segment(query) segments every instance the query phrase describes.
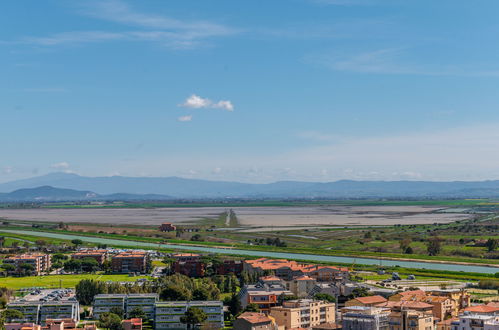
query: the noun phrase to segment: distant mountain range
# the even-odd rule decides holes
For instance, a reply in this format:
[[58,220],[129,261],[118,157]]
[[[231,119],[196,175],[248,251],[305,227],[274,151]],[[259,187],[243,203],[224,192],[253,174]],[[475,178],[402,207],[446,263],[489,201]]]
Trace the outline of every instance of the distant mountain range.
[[442,182],[412,181],[358,181],[344,180],[324,183],[314,182],[284,181],[266,184],[252,184],[235,182],[200,180],[175,177],[124,177],[120,176],[104,177],[85,177],[74,174],[60,173],[52,173],[47,175],[0,184],[0,201],[17,201],[40,200],[48,201],[75,200],[163,200],[183,198],[328,198],[336,199],[349,198],[490,198],[499,197],[499,181],[478,181],[472,182],[464,181]]

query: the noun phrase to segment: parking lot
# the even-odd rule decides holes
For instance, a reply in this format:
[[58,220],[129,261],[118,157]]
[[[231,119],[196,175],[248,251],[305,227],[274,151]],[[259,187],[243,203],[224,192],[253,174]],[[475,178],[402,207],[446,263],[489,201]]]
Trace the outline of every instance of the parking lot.
[[42,302],[55,301],[72,300],[76,300],[74,290],[70,289],[34,289],[20,300],[23,301],[38,301]]

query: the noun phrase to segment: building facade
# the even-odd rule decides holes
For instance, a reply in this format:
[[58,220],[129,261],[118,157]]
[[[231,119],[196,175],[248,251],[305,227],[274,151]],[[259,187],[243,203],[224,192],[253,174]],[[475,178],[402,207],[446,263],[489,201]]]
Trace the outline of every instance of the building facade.
[[28,254],[24,254],[8,257],[2,261],[5,264],[13,265],[13,269],[6,272],[10,275],[21,275],[29,271],[28,270],[22,265],[30,265],[31,270],[29,270],[30,275],[35,275],[37,276],[44,272],[49,270],[51,266],[51,257],[49,254],[33,253]]
[[123,252],[116,255],[112,257],[111,266],[113,272],[120,273],[146,273],[148,266],[148,253],[141,251],[134,251],[132,252]]
[[304,328],[310,328],[310,327],[326,323],[335,323],[335,304],[327,302],[308,299],[301,299],[299,300],[284,301],[282,306],[271,307],[270,314],[276,321],[279,327],[283,327],[283,329]]
[[224,328],[223,309],[223,303],[220,301],[176,301],[174,302],[159,302],[155,304],[155,313],[154,324],[156,330],[167,329],[185,329],[188,327],[181,322],[181,318],[189,308],[194,307],[201,309],[208,315],[206,322],[217,328]]

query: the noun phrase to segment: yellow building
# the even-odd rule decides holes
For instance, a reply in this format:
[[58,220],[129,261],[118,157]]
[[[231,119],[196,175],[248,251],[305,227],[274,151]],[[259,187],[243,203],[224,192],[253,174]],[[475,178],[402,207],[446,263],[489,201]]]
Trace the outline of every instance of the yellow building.
[[319,301],[310,299],[301,299],[297,300],[285,301],[282,306],[278,306],[270,308],[270,315],[275,318],[276,322],[280,328],[286,329],[301,328],[308,328],[325,323],[335,323],[335,304],[323,301]]
[[399,312],[394,312],[390,313],[389,320],[390,330],[430,330],[434,329],[434,319],[432,313],[423,312],[412,310],[403,310]]

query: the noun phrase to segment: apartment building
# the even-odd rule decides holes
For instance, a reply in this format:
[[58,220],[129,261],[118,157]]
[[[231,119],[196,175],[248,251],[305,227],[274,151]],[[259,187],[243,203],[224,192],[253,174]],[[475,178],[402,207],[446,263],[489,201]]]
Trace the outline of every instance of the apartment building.
[[51,257],[49,254],[33,253],[24,254],[8,257],[4,259],[3,263],[12,265],[14,268],[8,271],[8,275],[19,275],[24,273],[23,265],[28,265],[32,266],[31,275],[35,275],[37,276],[46,271],[50,269],[51,265]]
[[311,290],[316,286],[317,282],[315,279],[305,275],[303,275],[286,282],[286,286],[293,294],[299,298],[306,298]]
[[261,258],[257,259],[244,261],[243,269],[251,273],[261,273],[265,271],[272,271],[278,277],[289,281],[297,277],[305,275],[313,278],[318,281],[336,281],[348,278],[349,273],[349,269],[344,267],[324,266],[307,264],[303,264],[293,261],[282,259],[276,259]]
[[292,296],[294,294],[287,289],[283,284],[277,283],[270,284],[263,281],[261,281],[254,285],[246,285],[241,289],[239,293],[239,297],[242,307],[245,308],[250,304],[256,304],[263,313],[268,314],[271,307],[277,306],[279,296],[284,295]]
[[460,315],[458,320],[451,322],[451,330],[495,330],[499,329],[499,315],[490,315],[469,313],[465,313],[462,315]]
[[107,259],[108,255],[108,251],[104,249],[100,249],[102,250],[82,250],[75,253],[71,255],[72,259],[81,259],[90,258],[95,259],[98,263],[102,265]]
[[189,308],[194,307],[201,309],[206,313],[208,317],[206,321],[208,323],[213,327],[218,328],[224,328],[223,309],[223,303],[220,301],[176,301],[174,302],[157,302],[155,305],[155,315],[154,322],[156,330],[167,329],[185,329],[188,327],[179,320]]
[[79,322],[79,303],[76,301],[51,301],[47,302],[33,301],[26,301],[24,302],[15,302],[8,304],[8,309],[12,309],[17,310],[23,313],[24,317],[23,322],[32,322],[38,324],[45,325],[45,321],[48,319],[71,319]]
[[389,326],[390,330],[434,330],[434,319],[432,313],[423,312],[411,310],[403,310],[398,312],[392,312],[389,317]]
[[284,329],[303,328],[310,328],[310,327],[326,323],[335,323],[335,304],[327,302],[308,299],[302,299],[298,300],[284,301],[282,306],[270,307],[270,314],[276,321],[279,327]]
[[141,251],[134,251],[130,252],[123,252],[116,255],[112,257],[111,263],[111,267],[113,272],[120,273],[146,273],[148,264],[148,253]]
[[245,312],[236,319],[233,324],[233,328],[239,330],[280,330],[274,318],[266,315],[262,313],[250,312]]
[[125,317],[129,317],[131,311],[135,308],[141,308],[149,319],[154,319],[154,314],[155,304],[159,298],[157,294],[100,294],[95,296],[93,306],[93,315],[97,320],[102,313],[109,312],[114,308],[122,309],[125,313]]
[[125,300],[125,309],[126,317],[130,317],[130,312],[135,308],[139,308],[143,310],[146,315],[150,320],[154,319],[154,307],[159,298],[157,294],[128,294]]
[[125,302],[127,295],[125,294],[99,294],[94,297],[93,308],[93,318],[98,319],[102,313],[110,312],[110,310],[114,308],[118,308],[125,311]]
[[224,260],[221,264],[216,267],[216,273],[219,275],[224,275],[233,274],[237,276],[239,276],[243,270],[243,262],[240,260]]
[[349,307],[342,308],[342,330],[389,330],[389,323],[390,309],[385,308],[358,306],[353,306]]

